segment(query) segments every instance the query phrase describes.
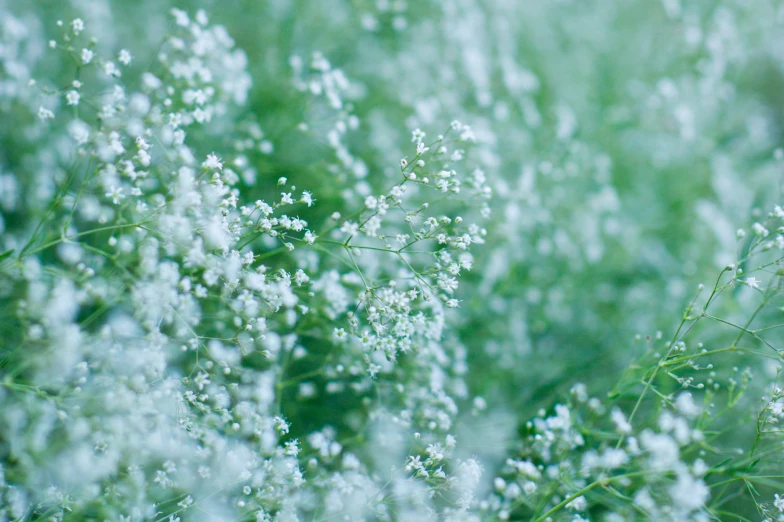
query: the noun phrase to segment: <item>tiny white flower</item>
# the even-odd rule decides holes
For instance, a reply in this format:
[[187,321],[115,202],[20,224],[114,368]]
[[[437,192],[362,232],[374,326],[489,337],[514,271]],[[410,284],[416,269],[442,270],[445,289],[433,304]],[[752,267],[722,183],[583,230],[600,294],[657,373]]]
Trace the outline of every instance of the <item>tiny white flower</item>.
[[41,106],[38,111],[38,118],[42,120],[43,121],[50,119],[54,119],[54,114],[52,111],[45,108]]
[[118,61],[124,65],[126,65],[126,66],[130,64],[132,60],[132,56],[130,52],[125,49],[121,49],[118,55]]
[[206,13],[204,9],[199,9],[196,14],[196,20],[200,25],[205,26],[208,24],[208,19]]
[[577,511],[583,511],[587,506],[587,502],[584,496],[579,496],[571,501],[565,506],[568,508]]
[[307,204],[308,207],[311,207],[315,200],[313,198],[311,193],[307,191],[303,191],[301,199],[302,202]]
[[105,194],[107,198],[111,198],[114,204],[119,204],[122,199],[124,199],[123,189],[115,187],[116,186],[111,186],[109,190]]
[[94,56],[94,52],[90,49],[84,48],[81,52],[81,60],[83,64],[89,64],[92,60]]
[[206,160],[202,163],[202,167],[206,169],[217,170],[219,171],[223,169],[223,163],[217,155],[212,153],[207,156]]
[[285,448],[284,453],[287,455],[296,457],[300,450],[298,446],[298,441],[297,439],[284,443]]
[[90,126],[84,122],[77,119],[73,119],[68,125],[67,129],[69,134],[74,141],[79,145],[86,143],[89,139],[90,135]]
[[178,26],[187,27],[190,22],[188,15],[186,12],[179,9],[173,9],[169,12],[175,17],[175,21]]
[[102,64],[102,68],[105,74],[109,76],[116,77],[121,77],[121,72],[112,61],[107,61]]
[[784,513],[784,495],[780,496],[779,494],[775,494],[774,496],[775,500],[774,501],[774,505],[780,512]]
[[74,90],[71,90],[66,93],[66,101],[69,106],[75,106],[79,104],[80,99],[80,95],[78,91]]
[[72,29],[74,34],[76,35],[80,34],[80,32],[84,30],[84,23],[82,19],[78,18],[75,18],[71,23]]

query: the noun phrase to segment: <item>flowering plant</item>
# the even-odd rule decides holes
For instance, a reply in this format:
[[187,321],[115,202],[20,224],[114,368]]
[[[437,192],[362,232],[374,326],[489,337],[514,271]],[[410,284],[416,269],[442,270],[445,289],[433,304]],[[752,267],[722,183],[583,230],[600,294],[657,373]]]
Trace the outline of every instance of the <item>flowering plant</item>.
[[[227,521],[428,520],[463,521],[784,520],[781,348],[784,222],[779,193],[769,190],[783,159],[765,86],[772,81],[780,15],[766,2],[605,2],[420,2],[272,2],[215,12],[225,23],[212,23],[206,12],[155,3],[121,21],[124,5],[75,1],[50,10],[42,2],[0,7],[0,330],[0,521]],[[275,21],[249,32],[247,24],[260,19]],[[329,53],[317,52],[316,26]],[[699,282],[718,266],[718,276],[709,284]],[[341,43],[352,34],[364,45]],[[657,41],[662,33],[683,42]]]

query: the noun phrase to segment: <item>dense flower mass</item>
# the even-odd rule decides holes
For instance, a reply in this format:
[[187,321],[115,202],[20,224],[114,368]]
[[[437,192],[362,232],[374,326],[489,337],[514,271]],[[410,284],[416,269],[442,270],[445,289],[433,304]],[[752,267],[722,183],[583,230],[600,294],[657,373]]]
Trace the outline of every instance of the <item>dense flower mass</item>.
[[494,521],[784,521],[784,390],[783,375],[784,217],[781,172],[782,7],[768,0],[625,0],[276,1],[214,5],[213,20],[202,6],[96,0],[0,2],[0,469],[0,522],[43,521],[157,522]]

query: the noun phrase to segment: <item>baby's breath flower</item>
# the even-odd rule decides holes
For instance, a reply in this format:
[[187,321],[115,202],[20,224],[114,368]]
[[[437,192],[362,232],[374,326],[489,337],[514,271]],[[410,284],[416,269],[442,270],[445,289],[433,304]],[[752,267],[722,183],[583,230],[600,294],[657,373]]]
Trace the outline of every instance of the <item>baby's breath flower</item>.
[[118,60],[121,64],[126,65],[126,66],[130,64],[132,60],[132,56],[130,52],[125,49],[121,49],[118,55]]
[[121,71],[117,67],[112,61],[106,61],[101,64],[102,71],[108,76],[115,77],[121,77]]
[[83,48],[80,55],[82,63],[85,64],[89,64],[92,60],[94,56],[94,52],[91,50],[87,48]]
[[50,110],[47,109],[43,107],[39,107],[38,112],[38,118],[44,121],[51,119],[54,119],[54,113]]
[[78,35],[84,30],[85,26],[83,20],[79,18],[75,18],[77,19],[72,20],[71,25],[72,30],[75,35]]
[[223,168],[223,163],[217,155],[212,153],[207,156],[206,160],[202,164],[202,168],[213,170],[221,171]]
[[[208,512],[227,519],[284,522],[325,518],[485,521],[494,520],[689,520],[728,519],[757,511],[770,520],[784,511],[784,498],[765,490],[779,473],[784,401],[776,352],[784,210],[766,176],[784,157],[776,139],[774,102],[743,68],[775,55],[777,8],[768,2],[719,5],[628,0],[623,11],[597,1],[590,11],[508,2],[455,8],[437,3],[413,13],[411,1],[343,2],[341,16],[305,18],[291,41],[275,42],[283,56],[300,47],[310,19],[322,21],[321,33],[351,39],[362,31],[363,51],[290,57],[288,69],[275,71],[291,89],[253,89],[248,58],[231,36],[236,7],[226,1],[218,26],[203,11],[170,10],[169,33],[155,42],[141,32],[132,45],[146,72],[121,74],[135,59],[123,45],[108,50],[78,19],[47,28],[23,4],[11,13],[0,6],[0,104],[12,124],[0,130],[8,146],[0,156],[0,324],[8,324],[0,348],[0,427],[0,518],[93,519],[177,521]],[[562,31],[538,31],[535,72],[520,41],[520,20]],[[646,44],[666,25],[684,38],[661,53]],[[728,209],[752,214],[733,246]],[[468,457],[474,443],[453,436],[459,430],[483,442],[486,461]],[[529,419],[511,405],[533,394],[540,410]],[[729,268],[699,285],[688,283],[717,261]],[[245,42],[252,57],[269,43],[261,32]],[[421,130],[446,114],[462,115],[441,129]],[[584,66],[599,56],[603,71],[598,83]],[[280,21],[294,12],[284,1],[271,13]],[[122,27],[104,26],[99,33],[122,39]],[[336,64],[365,75],[355,83]],[[733,477],[753,486],[738,496]],[[250,2],[242,14],[250,19],[261,9]],[[671,230],[691,216],[703,223]],[[579,366],[582,384],[566,383]],[[128,15],[150,18],[143,5]],[[608,362],[633,360],[625,371]],[[403,119],[415,130],[399,132]]]
[[784,513],[784,495],[780,496],[778,494],[774,494],[774,507],[780,511],[778,512]]
[[119,204],[121,200],[125,198],[123,193],[123,189],[120,187],[111,186],[106,193],[106,197],[112,199],[112,201],[115,205]]
[[80,95],[78,91],[75,90],[71,90],[66,93],[65,97],[68,105],[71,106],[75,106],[79,104],[80,99]]

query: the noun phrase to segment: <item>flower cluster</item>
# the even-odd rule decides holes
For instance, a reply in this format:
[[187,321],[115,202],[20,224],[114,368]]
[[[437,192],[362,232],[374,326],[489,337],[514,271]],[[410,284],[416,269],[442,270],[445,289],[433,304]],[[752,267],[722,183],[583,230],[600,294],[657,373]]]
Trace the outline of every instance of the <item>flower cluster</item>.
[[[419,138],[411,165],[402,160],[399,182],[344,217],[335,211],[318,228],[303,218],[319,206],[317,196],[280,176],[273,190],[256,186],[255,159],[273,151],[257,123],[242,124],[227,156],[216,151],[226,115],[246,101],[249,83],[245,57],[222,26],[211,26],[203,10],[193,17],[174,9],[175,31],[158,51],[156,65],[126,84],[123,68],[133,64],[131,53],[121,49],[116,60],[108,59],[82,19],[61,24],[61,39],[49,46],[75,58],[77,78],[65,90],[42,88],[37,124],[66,140],[60,153],[69,164],[55,189],[38,195],[39,203],[25,209],[40,220],[33,229],[22,228],[5,238],[4,272],[10,277],[3,291],[15,296],[16,346],[35,345],[37,354],[15,349],[2,355],[14,372],[3,379],[3,440],[19,442],[4,448],[4,517],[45,517],[62,520],[98,512],[111,519],[188,519],[193,511],[218,511],[261,520],[285,520],[304,509],[307,462],[315,489],[334,488],[323,497],[329,511],[352,504],[335,496],[378,486],[338,439],[338,432],[328,424],[306,435],[304,446],[293,436],[287,416],[302,422],[298,407],[284,399],[293,383],[302,399],[345,395],[349,388],[366,397],[380,374],[390,373],[399,357],[425,362],[443,351],[444,308],[457,307],[457,276],[472,268],[471,247],[484,242],[484,228],[438,212],[454,212],[475,196],[485,200],[491,193],[480,170],[457,173],[466,151],[460,145],[473,140],[469,128],[457,122],[429,148]],[[345,78],[318,54],[310,65],[318,74],[303,96],[326,96],[332,109],[341,110]],[[432,388],[402,417],[431,418],[432,403],[452,405],[436,417],[447,430],[457,409],[443,390]],[[334,156],[358,173],[345,145],[330,137]],[[14,191],[33,196],[36,185],[7,177]],[[453,489],[470,498],[472,479],[454,479]],[[460,463],[455,475],[479,476],[477,463]],[[319,341],[336,346],[326,358],[308,347]],[[327,253],[336,261],[309,262],[314,251]],[[323,474],[341,461],[345,474]],[[298,372],[301,365],[318,365],[318,370]],[[332,133],[346,131],[341,118]],[[306,380],[317,375],[329,379],[325,383]],[[15,211],[15,197],[3,209]]]
[[[784,211],[775,183],[784,160],[775,92],[781,85],[781,8],[768,0],[676,1],[345,0],[224,3],[213,14],[160,1],[130,6],[104,1],[0,2],[0,457],[0,521],[106,522],[491,521],[577,522],[757,520],[784,522],[782,342]],[[698,282],[719,267],[716,280]]]

